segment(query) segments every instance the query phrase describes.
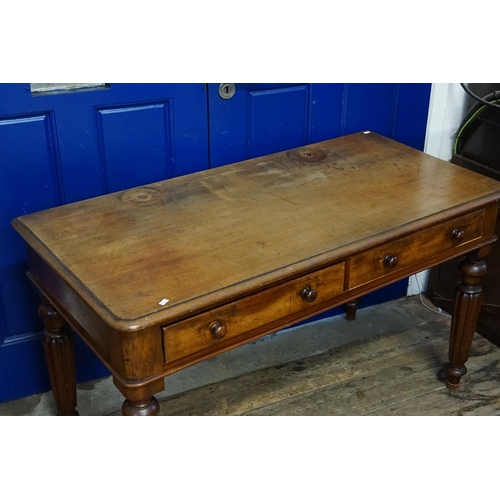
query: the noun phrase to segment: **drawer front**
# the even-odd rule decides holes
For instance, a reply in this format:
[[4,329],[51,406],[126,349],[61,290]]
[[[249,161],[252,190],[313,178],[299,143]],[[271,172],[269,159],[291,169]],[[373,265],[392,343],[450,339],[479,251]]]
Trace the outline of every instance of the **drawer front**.
[[304,276],[252,295],[172,325],[162,327],[165,360],[168,363],[207,348],[214,347],[230,338],[259,329],[261,332],[265,326],[312,306],[325,301],[342,293],[344,288],[344,263],[342,262],[330,267]]
[[399,270],[404,267],[445,251],[471,242],[482,237],[485,211],[481,210],[394,241],[380,246],[351,258],[350,271],[348,282],[348,287],[353,288]]

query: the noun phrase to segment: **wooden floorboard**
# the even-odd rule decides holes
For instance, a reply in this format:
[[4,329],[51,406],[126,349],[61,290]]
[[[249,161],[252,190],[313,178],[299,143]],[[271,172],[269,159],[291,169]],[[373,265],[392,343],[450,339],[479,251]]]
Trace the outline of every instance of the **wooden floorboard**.
[[447,357],[449,320],[436,315],[436,320],[420,323],[401,331],[346,345],[328,352],[255,372],[189,391],[161,401],[161,415],[245,415],[250,416],[299,415],[500,415],[500,349],[476,334],[468,365],[469,372],[464,378],[461,386],[456,392],[446,389],[442,380],[442,369]]

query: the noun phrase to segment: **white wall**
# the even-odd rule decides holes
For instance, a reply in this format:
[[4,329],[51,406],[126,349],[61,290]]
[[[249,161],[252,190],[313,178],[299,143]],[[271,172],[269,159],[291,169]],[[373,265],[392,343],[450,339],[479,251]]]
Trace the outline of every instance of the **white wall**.
[[[451,159],[452,155],[453,144],[456,132],[466,111],[467,95],[458,83],[438,83],[432,85],[430,98],[428,118],[424,148],[424,152],[447,161]],[[416,295],[425,290],[429,272],[428,270],[411,277],[410,276],[407,295]]]

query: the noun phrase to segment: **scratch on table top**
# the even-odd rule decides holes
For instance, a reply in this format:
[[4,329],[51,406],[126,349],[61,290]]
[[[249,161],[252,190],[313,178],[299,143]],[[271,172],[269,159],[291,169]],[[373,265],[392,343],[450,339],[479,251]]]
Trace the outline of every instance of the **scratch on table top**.
[[286,202],[299,206],[304,206],[304,204],[302,203],[298,203],[294,202],[270,192],[267,193],[278,198]]

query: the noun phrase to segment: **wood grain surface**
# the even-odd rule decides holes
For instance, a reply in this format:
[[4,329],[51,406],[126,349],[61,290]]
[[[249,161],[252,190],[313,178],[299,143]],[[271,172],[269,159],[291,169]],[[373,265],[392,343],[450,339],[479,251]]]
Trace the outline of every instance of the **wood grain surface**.
[[88,302],[94,301],[110,320],[134,321],[135,328],[143,328],[153,322],[166,324],[201,311],[330,264],[374,244],[417,231],[423,218],[427,224],[453,216],[456,210],[472,209],[498,197],[499,183],[407,147],[373,133],[360,133],[212,170],[169,180],[21,217],[13,222],[15,228],[35,251]]

